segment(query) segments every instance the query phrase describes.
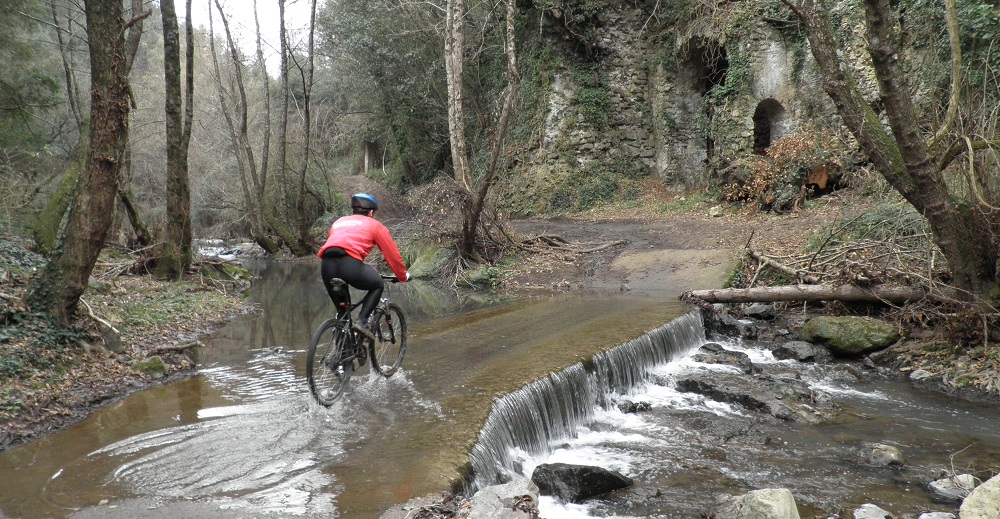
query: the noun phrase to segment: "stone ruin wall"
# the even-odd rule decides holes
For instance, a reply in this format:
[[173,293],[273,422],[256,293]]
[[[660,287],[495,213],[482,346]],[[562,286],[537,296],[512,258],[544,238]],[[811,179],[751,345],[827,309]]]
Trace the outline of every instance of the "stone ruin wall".
[[[610,110],[607,129],[595,129],[574,112],[574,96],[578,89],[569,70],[557,72],[551,90],[541,146],[532,166],[547,171],[572,169],[593,161],[624,160],[638,163],[671,188],[680,191],[692,191],[710,184],[709,153],[713,160],[723,162],[752,152],[759,123],[753,117],[763,101],[768,115],[772,141],[791,132],[810,120],[820,120],[824,126],[837,119],[833,106],[822,90],[810,56],[796,64],[796,57],[776,33],[765,26],[749,41],[718,42],[710,33],[699,37],[704,41],[715,42],[729,54],[742,53],[750,67],[749,80],[736,95],[727,97],[723,103],[711,107],[712,117],[707,116],[704,76],[710,73],[685,48],[691,48],[691,41],[673,42],[671,49],[655,48],[642,32],[647,15],[639,10],[616,4],[601,14],[603,60],[600,65],[610,92]],[[665,53],[674,56],[673,60],[657,59]]]

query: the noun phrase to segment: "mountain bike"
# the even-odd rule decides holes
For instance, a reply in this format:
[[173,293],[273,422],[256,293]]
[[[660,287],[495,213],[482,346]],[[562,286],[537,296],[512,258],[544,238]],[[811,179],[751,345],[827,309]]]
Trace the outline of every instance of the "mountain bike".
[[[329,281],[335,298],[334,303],[337,310],[337,316],[322,323],[317,329],[308,350],[306,359],[307,379],[311,393],[321,405],[329,407],[345,393],[352,375],[370,359],[372,370],[386,378],[391,377],[399,369],[405,353],[407,337],[406,319],[400,307],[388,299],[388,289],[369,319],[369,329],[375,337],[374,341],[353,329],[353,312],[362,302],[352,304],[348,284],[342,279],[334,278]],[[397,277],[383,275],[382,279],[395,283],[399,281]]]

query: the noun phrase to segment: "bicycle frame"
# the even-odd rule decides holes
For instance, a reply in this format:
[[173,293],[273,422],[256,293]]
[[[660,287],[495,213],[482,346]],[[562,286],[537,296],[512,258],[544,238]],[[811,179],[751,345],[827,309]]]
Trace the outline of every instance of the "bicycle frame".
[[[374,340],[368,338],[365,333],[356,329],[353,314],[365,301],[352,303],[348,284],[340,278],[329,279],[332,299],[337,310],[336,317],[326,320],[317,330],[307,351],[307,378],[312,394],[319,403],[328,407],[344,393],[354,372],[367,363],[370,357],[372,371],[388,378],[396,372],[401,364],[406,347],[406,319],[400,308],[389,300],[388,293],[380,299],[369,319],[371,332],[376,336]],[[394,277],[382,276],[385,280],[396,281]]]

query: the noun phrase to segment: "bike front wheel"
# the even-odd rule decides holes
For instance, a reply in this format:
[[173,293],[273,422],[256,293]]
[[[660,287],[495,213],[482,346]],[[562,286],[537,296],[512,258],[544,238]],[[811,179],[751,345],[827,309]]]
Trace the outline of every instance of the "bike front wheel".
[[389,302],[386,307],[384,312],[379,313],[378,319],[373,323],[372,331],[376,338],[375,342],[370,342],[370,355],[372,362],[372,369],[387,378],[393,375],[400,367],[406,350],[407,334],[407,327],[405,317],[400,307],[394,303]]
[[328,407],[341,397],[347,388],[355,367],[352,361],[341,362],[350,343],[349,335],[345,332],[342,319],[329,319],[318,328],[308,349],[306,361],[307,378],[310,390],[314,398],[322,405]]

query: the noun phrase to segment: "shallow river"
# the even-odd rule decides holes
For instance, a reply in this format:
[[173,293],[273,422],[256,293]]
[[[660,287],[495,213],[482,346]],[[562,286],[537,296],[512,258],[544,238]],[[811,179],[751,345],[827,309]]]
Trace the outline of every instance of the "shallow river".
[[[329,409],[314,404],[305,386],[304,351],[313,329],[328,316],[330,306],[312,264],[267,263],[253,289],[262,312],[230,324],[204,342],[198,375],[135,394],[102,408],[82,422],[40,440],[0,452],[0,515],[8,517],[378,517],[380,512],[411,497],[447,489],[461,478],[493,408],[547,374],[576,369],[597,354],[613,357],[619,346],[688,312],[671,298],[656,299],[575,293],[515,301],[471,301],[416,283],[392,285],[389,293],[406,311],[412,336],[402,372],[387,380],[362,375],[352,381],[352,393]],[[924,475],[953,467],[982,475],[1000,470],[1000,442],[995,431],[995,411],[909,391],[888,381],[850,386],[824,379],[823,370],[797,370],[842,400],[853,418],[820,428],[774,423],[670,389],[670,382],[679,369],[720,369],[691,363],[683,350],[674,361],[648,368],[653,381],[598,398],[605,403],[582,412],[589,419],[547,428],[555,440],[540,447],[506,445],[505,459],[525,474],[544,461],[589,462],[622,471],[638,482],[634,490],[584,507],[542,500],[543,517],[697,517],[718,495],[774,486],[791,487],[806,517],[868,499],[898,514],[920,509],[953,510],[955,506],[932,503],[922,485]],[[901,447],[911,466],[895,473],[862,467],[851,458],[862,444],[879,440]],[[614,405],[623,399],[651,403],[649,412],[624,415]],[[775,363],[764,352],[751,352],[759,363]],[[556,384],[546,391],[556,394],[567,389]]]

